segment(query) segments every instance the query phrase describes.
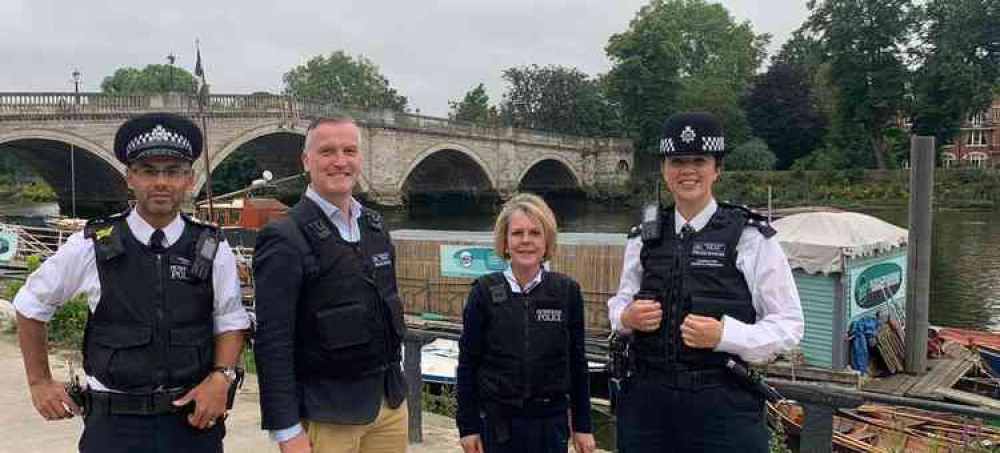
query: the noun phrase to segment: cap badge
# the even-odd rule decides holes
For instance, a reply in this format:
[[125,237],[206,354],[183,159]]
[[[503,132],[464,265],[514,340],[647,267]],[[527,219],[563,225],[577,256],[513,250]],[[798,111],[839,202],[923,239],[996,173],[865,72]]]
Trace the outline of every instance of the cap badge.
[[687,144],[695,140],[696,134],[692,127],[688,125],[684,127],[684,128],[680,135],[682,141]]

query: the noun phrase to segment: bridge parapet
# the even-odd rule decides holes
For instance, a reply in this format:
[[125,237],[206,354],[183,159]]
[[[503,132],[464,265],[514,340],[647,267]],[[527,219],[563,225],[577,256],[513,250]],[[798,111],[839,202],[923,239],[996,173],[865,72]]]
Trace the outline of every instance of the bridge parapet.
[[567,149],[604,150],[630,148],[632,142],[626,139],[583,137],[537,130],[486,126],[444,118],[394,111],[389,109],[356,107],[299,100],[291,96],[262,94],[209,94],[204,111],[199,108],[198,96],[186,93],[174,93],[143,95],[119,95],[90,92],[81,93],[39,92],[0,93],[0,121],[51,118],[136,115],[152,111],[165,111],[193,116],[203,113],[208,117],[237,115],[245,117],[278,117],[292,124],[321,116],[350,115],[365,126],[420,130],[426,132],[475,137],[486,137]]

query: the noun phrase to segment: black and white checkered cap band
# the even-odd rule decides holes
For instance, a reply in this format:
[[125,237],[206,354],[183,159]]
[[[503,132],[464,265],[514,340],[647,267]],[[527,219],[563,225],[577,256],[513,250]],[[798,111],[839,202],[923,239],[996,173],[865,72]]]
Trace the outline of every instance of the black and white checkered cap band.
[[716,154],[725,152],[725,140],[724,136],[704,136],[700,137],[701,143],[700,149],[695,146],[685,144],[678,149],[674,142],[673,138],[667,138],[661,139],[659,150],[661,155],[668,155],[676,153],[682,154],[697,153],[711,153]]
[[725,144],[723,136],[702,136],[702,149],[704,152],[715,153],[720,153],[725,151]]
[[185,137],[173,131],[169,131],[161,125],[157,125],[150,131],[139,135],[132,139],[126,147],[126,155],[130,154],[137,149],[146,145],[155,143],[173,147],[186,151],[189,155],[193,152],[191,142]]

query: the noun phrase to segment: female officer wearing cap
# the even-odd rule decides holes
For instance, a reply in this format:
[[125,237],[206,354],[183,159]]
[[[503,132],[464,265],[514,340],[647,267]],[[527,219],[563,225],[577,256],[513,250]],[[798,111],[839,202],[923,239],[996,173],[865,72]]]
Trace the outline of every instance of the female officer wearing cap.
[[797,344],[804,332],[799,299],[785,255],[773,237],[774,232],[764,218],[744,208],[716,202],[711,189],[721,171],[725,148],[723,128],[718,119],[709,113],[684,113],[673,114],[664,124],[660,146],[661,171],[676,204],[646,210],[642,227],[634,229],[626,247],[624,265],[618,293],[608,301],[610,323],[620,334],[629,335],[636,366],[621,390],[618,413],[618,444],[620,452],[710,452],[737,451],[766,452],[769,446],[763,399],[724,368],[729,359],[739,362],[766,362]]

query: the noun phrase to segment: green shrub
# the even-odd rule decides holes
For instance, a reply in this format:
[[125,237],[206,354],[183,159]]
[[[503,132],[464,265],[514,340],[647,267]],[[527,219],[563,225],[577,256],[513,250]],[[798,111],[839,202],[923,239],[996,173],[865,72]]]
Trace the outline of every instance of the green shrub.
[[456,417],[457,409],[457,396],[455,386],[441,386],[440,394],[434,394],[430,392],[427,384],[423,384],[422,399],[423,410],[452,418]]

